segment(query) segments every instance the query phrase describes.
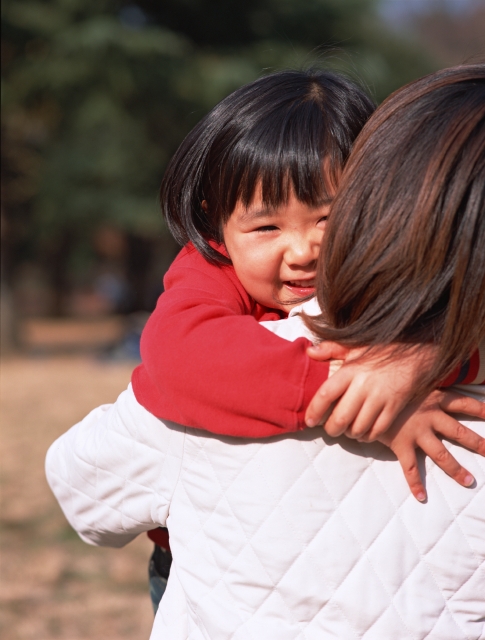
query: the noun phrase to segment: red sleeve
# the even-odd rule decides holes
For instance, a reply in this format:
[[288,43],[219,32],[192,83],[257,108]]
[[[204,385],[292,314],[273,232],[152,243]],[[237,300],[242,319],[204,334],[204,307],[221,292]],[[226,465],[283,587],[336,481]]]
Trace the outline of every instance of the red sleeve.
[[165,528],[159,527],[155,529],[148,531],[147,535],[150,540],[162,548],[168,551],[171,551],[170,547],[169,536],[168,530]]
[[312,360],[305,354],[309,342],[303,338],[291,343],[275,335],[257,323],[263,313],[243,289],[232,268],[210,265],[193,248],[187,247],[181,252],[165,277],[165,290],[146,326],[141,339],[142,364],[133,371],[132,384],[138,402],[156,416],[185,425],[221,434],[254,438],[267,437],[304,428],[304,411],[317,389],[328,377],[328,364]]
[[479,346],[467,362],[455,369],[444,381],[440,386],[446,387],[458,384],[472,384],[485,385],[485,341],[482,341]]

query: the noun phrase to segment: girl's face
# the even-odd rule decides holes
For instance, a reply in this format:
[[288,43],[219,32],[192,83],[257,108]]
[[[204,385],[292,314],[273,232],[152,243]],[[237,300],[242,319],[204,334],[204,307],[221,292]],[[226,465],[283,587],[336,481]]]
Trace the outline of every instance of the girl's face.
[[247,208],[239,202],[223,228],[224,243],[237,275],[245,290],[260,304],[267,307],[288,312],[304,298],[315,293],[316,264],[323,235],[330,201],[323,202],[317,207],[311,207],[299,201],[292,191],[287,203],[270,210],[263,204],[260,189]]

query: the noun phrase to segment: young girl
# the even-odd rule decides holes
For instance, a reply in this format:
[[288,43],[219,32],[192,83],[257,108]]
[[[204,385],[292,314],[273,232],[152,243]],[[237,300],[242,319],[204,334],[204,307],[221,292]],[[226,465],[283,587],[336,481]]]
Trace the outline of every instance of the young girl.
[[[304,428],[306,407],[328,377],[328,363],[310,359],[306,352],[309,342],[302,339],[291,344],[271,335],[256,322],[284,318],[293,307],[314,294],[316,263],[328,209],[353,142],[371,113],[374,105],[360,88],[343,77],[331,73],[290,71],[271,75],[239,89],[216,106],[185,139],[169,165],[161,189],[162,208],[173,235],[185,246],[165,277],[165,290],[142,336],[142,365],[133,373],[132,384],[137,401],[157,417],[222,434],[247,437],[266,437]],[[328,432],[350,426],[364,434],[372,425],[374,436],[387,429],[414,393],[424,364],[417,354],[397,364],[356,372],[351,386],[325,425]],[[151,562],[152,588],[156,586],[158,573],[166,578],[170,556],[157,548]],[[473,481],[462,467],[447,468],[462,485]],[[339,388],[337,395],[324,386],[318,396],[329,404],[346,390]],[[149,536],[162,547],[167,547],[166,532],[155,531]],[[315,425],[326,407],[311,413]],[[338,385],[339,374],[332,379],[333,389]]]
[[[55,443],[48,452],[47,467],[49,480],[72,525],[88,543],[121,546],[156,523],[170,523],[175,565],[151,638],[293,638],[437,638],[479,638],[483,631],[483,585],[485,469],[482,458],[465,451],[459,452],[478,476],[478,488],[462,490],[427,464],[430,501],[425,506],[409,499],[404,482],[386,451],[375,445],[363,445],[341,438],[338,442],[311,430],[263,441],[219,437],[159,420],[140,406],[129,388],[114,405],[99,407]],[[377,305],[372,317],[381,320],[382,341],[369,325],[368,344],[436,342],[454,355],[441,367],[448,351],[426,372],[432,384],[483,337],[485,318],[483,294],[485,284],[484,235],[485,87],[483,75],[452,70],[412,84],[382,106],[376,117],[349,167],[360,179],[344,182],[356,199],[350,202],[362,226],[350,242],[358,250],[361,231],[367,240],[362,251],[330,255],[328,265],[357,260],[362,271],[351,271],[340,284],[343,290],[367,280],[360,299],[351,300],[346,307],[329,304],[332,323],[329,327],[317,322],[317,332],[344,331],[342,338],[362,342],[352,331],[363,313]],[[389,259],[393,269],[374,290],[376,257]],[[424,254],[411,229],[423,224],[431,247]],[[385,321],[396,295],[404,306],[390,324]],[[379,251],[379,232],[388,229],[390,253]],[[352,229],[352,219],[345,219],[345,204],[339,199],[334,210],[342,213],[344,230]],[[407,308],[414,310],[390,340],[386,339]],[[425,298],[419,295],[426,280],[434,283]],[[359,212],[360,200],[381,205]],[[392,427],[389,444],[405,433]],[[393,207],[396,192],[403,195],[403,206]],[[465,345],[454,342],[454,323]],[[342,234],[333,246],[348,246]],[[335,215],[330,228],[337,228],[341,219]],[[394,287],[393,273],[399,274],[399,288]],[[388,304],[378,305],[379,290]],[[415,270],[416,266],[428,276],[424,281]],[[484,434],[485,421],[475,425]],[[326,303],[324,287],[318,299]]]

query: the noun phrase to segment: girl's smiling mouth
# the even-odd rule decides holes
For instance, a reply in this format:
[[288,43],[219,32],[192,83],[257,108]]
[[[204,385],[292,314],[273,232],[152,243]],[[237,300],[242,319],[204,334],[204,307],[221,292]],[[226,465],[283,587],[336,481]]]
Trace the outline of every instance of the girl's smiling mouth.
[[292,294],[298,297],[305,297],[314,294],[315,290],[315,278],[305,280],[300,280],[284,281],[283,284],[286,288],[292,292]]

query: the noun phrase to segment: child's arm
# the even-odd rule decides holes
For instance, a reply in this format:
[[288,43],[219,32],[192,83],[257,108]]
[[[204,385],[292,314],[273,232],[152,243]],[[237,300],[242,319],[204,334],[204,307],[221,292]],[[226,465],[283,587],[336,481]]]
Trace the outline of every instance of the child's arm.
[[[319,423],[324,415],[332,408],[332,412],[326,422],[325,429],[331,436],[338,436],[345,432],[352,437],[361,438],[366,434],[366,441],[371,441],[386,431],[404,408],[415,398],[422,371],[428,367],[432,368],[435,355],[435,348],[423,345],[418,345],[410,351],[404,353],[396,352],[393,346],[374,351],[373,357],[358,359],[364,349],[356,349],[351,351],[336,344],[327,342],[309,348],[308,353],[313,358],[327,360],[329,356],[343,358],[345,362],[341,369],[321,386],[309,405],[306,414],[306,420],[309,427]],[[481,344],[465,367],[459,369],[442,384],[447,387],[462,382],[465,377],[467,384],[483,384],[485,380],[485,367],[479,363],[485,360],[485,344]],[[469,374],[464,376],[460,371],[463,369]]]
[[[450,416],[449,412],[462,413],[485,420],[485,403],[450,391],[434,391],[421,401],[407,404],[396,420],[392,422],[392,416],[403,402],[405,397],[410,398],[422,366],[428,366],[427,362],[432,353],[426,348],[419,348],[404,357],[388,358],[345,364],[319,390],[309,407],[310,421],[318,421],[322,413],[332,411],[324,427],[329,435],[337,436],[343,433],[362,442],[370,442],[377,439],[391,448],[399,460],[413,495],[420,501],[425,500],[426,494],[419,472],[415,450],[418,446],[444,471],[462,486],[469,486],[475,482],[473,478],[448,451],[441,441],[441,437],[454,441],[481,455],[485,455],[485,440]],[[310,349],[314,356],[327,356],[330,352],[342,358],[353,356],[346,350],[328,342],[315,349]],[[484,382],[479,375],[480,367],[475,367],[474,381]],[[373,379],[364,373],[366,368],[374,369]],[[472,357],[477,358],[482,350],[482,345]],[[374,380],[374,389],[365,385]],[[455,382],[457,378],[450,377],[447,382]],[[369,410],[369,406],[376,408],[376,414]],[[338,399],[342,394],[346,404]],[[332,403],[336,401],[336,405],[332,410]]]
[[[132,379],[134,391],[138,402],[155,415],[185,425],[227,435],[255,438],[267,437],[304,428],[305,408],[328,376],[328,363],[312,360],[305,354],[310,342],[303,338],[288,342],[270,334],[255,321],[266,317],[244,290],[231,268],[209,265],[192,246],[183,250],[165,277],[165,290],[143,333],[141,345],[143,364],[135,370]],[[394,403],[394,412],[388,416],[389,426],[406,403],[406,396],[404,392],[401,403]],[[376,371],[367,371],[368,387],[375,388]],[[382,400],[379,396],[373,400],[379,404]]]
[[[426,496],[417,465],[415,448],[419,446],[436,464],[456,481],[466,487],[474,480],[470,475],[447,450],[438,436],[453,440],[475,452],[485,456],[485,440],[450,416],[447,412],[458,412],[485,419],[485,403],[450,391],[435,391],[422,401],[405,408],[394,423],[392,416],[397,413],[406,396],[411,397],[421,369],[433,355],[433,350],[426,349],[414,351],[403,358],[391,359],[392,351],[383,350],[378,358],[352,363],[353,353],[337,344],[327,342],[309,350],[316,357],[331,357],[350,361],[338,369],[323,385],[312,401],[313,408],[312,423],[321,423],[324,418],[323,414],[332,411],[332,402],[338,401],[323,428],[334,437],[343,433],[364,442],[378,439],[393,450],[400,462],[413,495],[421,501]],[[285,321],[263,323],[265,327],[290,340],[305,333],[306,329],[300,316],[296,315]],[[484,370],[480,368],[476,352],[474,365],[465,367],[465,371],[473,370],[473,382],[482,381]],[[312,315],[319,312],[307,302],[304,308],[307,314]],[[463,379],[463,374],[458,378],[449,377],[448,383]],[[374,424],[373,417],[380,413],[380,423]],[[339,399],[339,394],[345,394],[347,403]],[[340,414],[335,421],[335,415],[339,410]],[[331,390],[327,396],[326,387]]]
[[141,345],[143,364],[134,371],[132,382],[137,400],[154,415],[186,425],[228,435],[261,438],[305,428],[304,413],[310,400],[328,375],[328,363],[311,360],[305,352],[310,342],[303,338],[291,343],[271,334],[257,322],[263,313],[243,289],[231,268],[210,265],[194,250],[184,249],[165,277],[165,290],[143,333]]
[[173,491],[177,481],[182,458],[185,429],[171,425],[170,429],[137,403],[130,386],[113,404],[99,407],[55,441],[51,446],[46,456],[46,475],[50,486],[68,521],[84,541],[92,545],[123,547],[140,533],[165,524]]

